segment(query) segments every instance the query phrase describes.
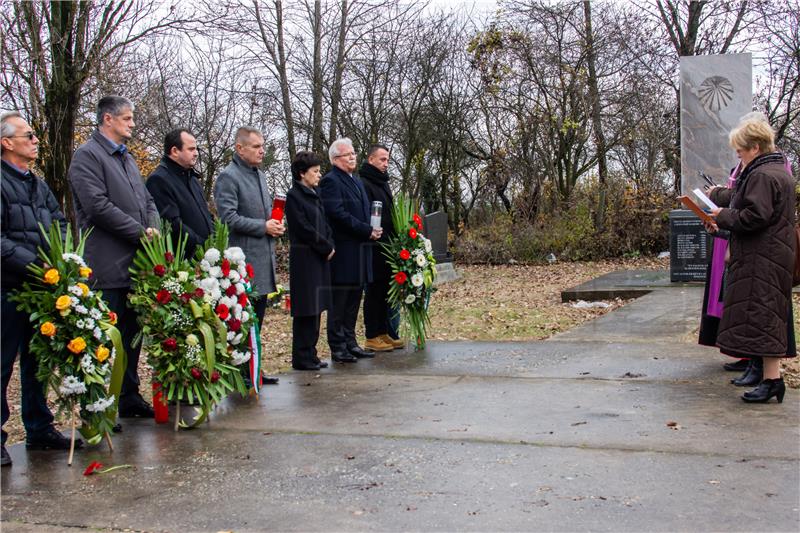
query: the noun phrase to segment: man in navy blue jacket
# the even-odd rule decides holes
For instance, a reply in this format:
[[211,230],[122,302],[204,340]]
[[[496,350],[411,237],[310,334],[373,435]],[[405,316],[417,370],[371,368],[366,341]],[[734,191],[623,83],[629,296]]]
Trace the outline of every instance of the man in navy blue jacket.
[[336,253],[331,261],[331,286],[332,306],[327,315],[327,335],[333,362],[356,362],[358,358],[373,357],[375,353],[358,347],[355,335],[355,327],[364,285],[372,281],[372,250],[369,242],[380,238],[382,230],[370,227],[370,207],[367,193],[360,179],[352,174],[357,166],[356,154],[351,139],[343,138],[334,141],[329,148],[329,158],[333,167],[320,181],[320,194],[329,224],[333,231]]

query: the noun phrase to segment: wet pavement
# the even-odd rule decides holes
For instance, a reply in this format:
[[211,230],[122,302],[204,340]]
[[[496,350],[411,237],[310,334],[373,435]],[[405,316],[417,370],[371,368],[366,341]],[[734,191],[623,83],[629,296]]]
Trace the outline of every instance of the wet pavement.
[[[433,342],[421,353],[396,352],[314,373],[289,372],[259,400],[229,398],[202,429],[175,433],[170,426],[144,421],[125,422],[112,455],[104,446],[76,452],[75,466],[67,468],[65,456],[57,452],[27,452],[21,444],[10,448],[14,466],[2,469],[2,531],[62,531],[78,527],[156,531],[379,530],[450,531],[454,530],[741,531],[797,531],[800,527],[800,393],[790,389],[782,405],[744,405],[721,365],[726,359],[712,349],[696,346],[693,336],[702,295],[702,287],[661,287],[612,313],[544,342]],[[135,467],[90,477],[81,474],[91,460]]]

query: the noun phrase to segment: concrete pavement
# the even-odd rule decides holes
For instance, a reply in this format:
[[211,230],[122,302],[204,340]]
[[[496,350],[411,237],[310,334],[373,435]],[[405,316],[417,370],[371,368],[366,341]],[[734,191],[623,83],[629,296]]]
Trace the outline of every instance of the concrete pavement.
[[[78,527],[159,531],[373,530],[452,531],[524,530],[529,531],[798,531],[800,520],[800,394],[789,390],[783,404],[745,405],[739,398],[742,390],[729,385],[717,351],[697,346],[690,332],[697,326],[702,288],[661,286],[619,310],[546,341],[525,343],[431,343],[424,352],[395,352],[314,373],[290,372],[259,401],[229,398],[202,429],[174,433],[169,425],[154,426],[151,420],[125,423],[112,455],[103,446],[80,451],[71,469],[61,453],[26,452],[21,445],[11,447],[14,467],[2,469],[2,531],[62,531]],[[92,460],[136,467],[84,478],[82,469]]]

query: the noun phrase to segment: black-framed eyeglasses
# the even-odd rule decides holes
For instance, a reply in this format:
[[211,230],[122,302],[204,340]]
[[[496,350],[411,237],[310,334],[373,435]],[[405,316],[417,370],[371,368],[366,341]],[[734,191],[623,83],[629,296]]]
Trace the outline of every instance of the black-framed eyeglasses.
[[15,138],[26,138],[31,141],[32,141],[34,137],[36,137],[35,133],[32,131],[30,131],[26,133],[21,135],[15,135],[10,137]]
[[356,154],[354,152],[350,152],[348,153],[336,155],[335,158],[346,157],[354,157]]

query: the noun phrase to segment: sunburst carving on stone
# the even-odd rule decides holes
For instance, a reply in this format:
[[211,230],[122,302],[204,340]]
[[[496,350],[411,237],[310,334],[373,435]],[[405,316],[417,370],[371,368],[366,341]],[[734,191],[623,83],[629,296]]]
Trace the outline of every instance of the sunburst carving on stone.
[[734,90],[732,83],[726,78],[721,76],[713,76],[704,80],[699,89],[699,97],[703,105],[708,109],[715,112],[720,110],[728,105],[733,98]]

